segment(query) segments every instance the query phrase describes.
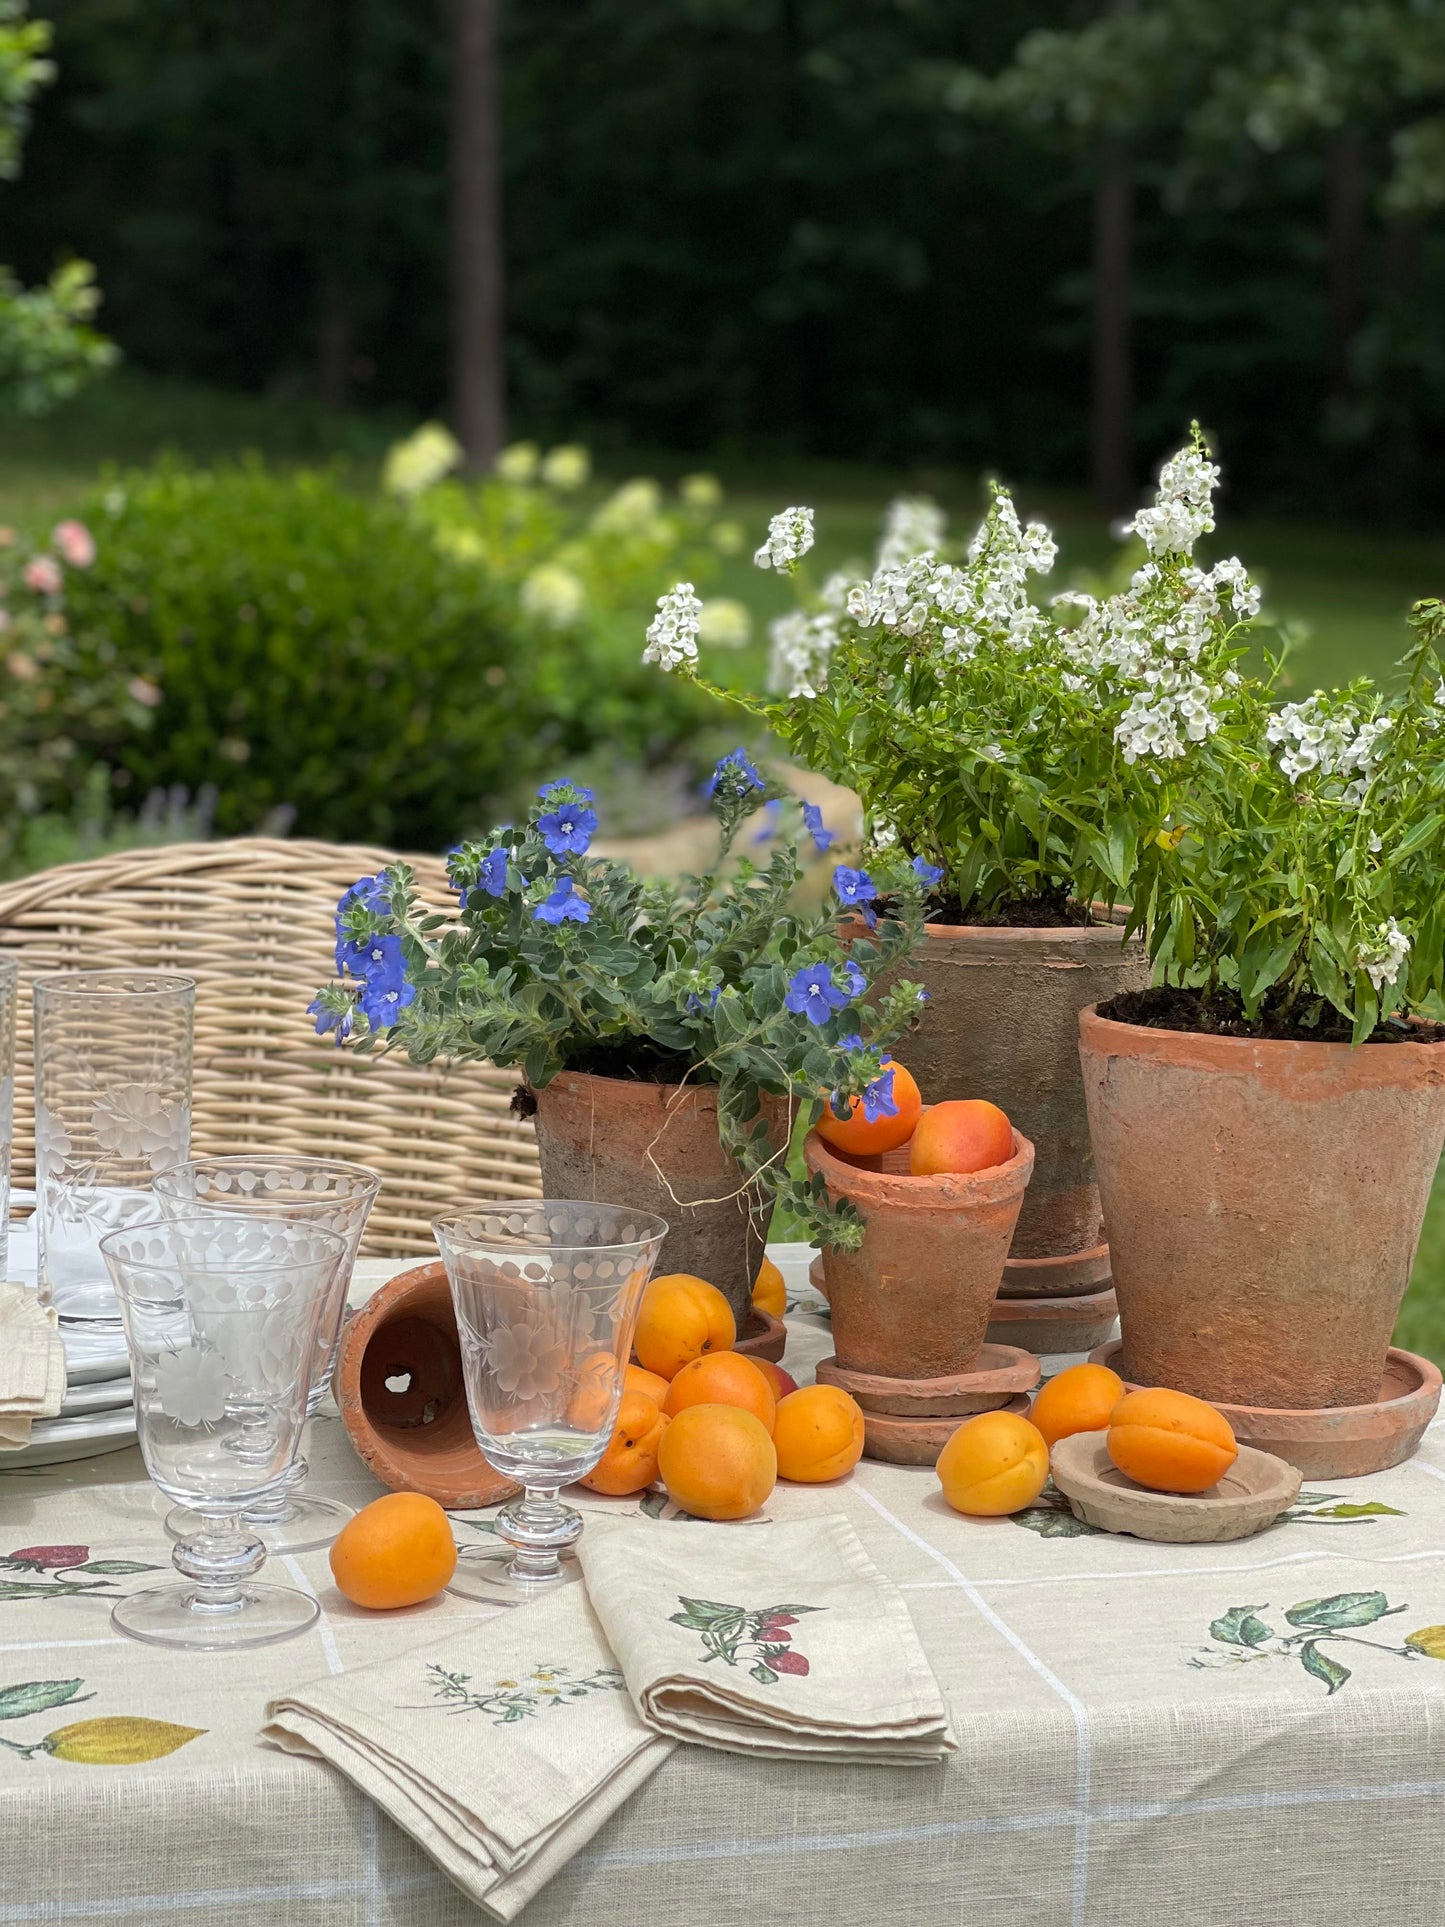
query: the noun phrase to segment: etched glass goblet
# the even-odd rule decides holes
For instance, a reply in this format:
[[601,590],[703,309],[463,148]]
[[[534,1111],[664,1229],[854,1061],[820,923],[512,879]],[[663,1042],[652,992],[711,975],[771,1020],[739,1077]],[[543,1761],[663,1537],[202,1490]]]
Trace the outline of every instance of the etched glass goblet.
[[558,1500],[558,1489],[590,1473],[606,1451],[615,1422],[640,1302],[668,1227],[662,1219],[626,1207],[579,1201],[530,1199],[492,1204],[432,1222],[455,1307],[470,1416],[480,1450],[491,1467],[524,1489],[496,1518],[496,1535],[512,1554],[510,1561],[484,1549],[463,1549],[450,1591],[491,1603],[516,1604],[561,1581],[578,1577],[575,1562],[561,1559],[583,1530],[581,1516]]
[[149,1475],[165,1497],[197,1515],[197,1529],[172,1549],[180,1581],[142,1590],[117,1602],[110,1617],[119,1631],[152,1644],[222,1651],[277,1642],[305,1629],[318,1618],[318,1602],[300,1591],[256,1580],[266,1556],[262,1541],[244,1527],[243,1514],[280,1493],[299,1446],[321,1324],[346,1247],[338,1232],[280,1221],[218,1214],[136,1225],[111,1232],[99,1244],[118,1299],[130,1357],[140,1447]]
[[[345,1251],[321,1318],[315,1363],[307,1404],[307,1418],[314,1417],[324,1400],[333,1376],[355,1257],[382,1180],[373,1169],[344,1161],[279,1155],[235,1155],[194,1158],[155,1174],[154,1191],[163,1216],[174,1218],[210,1213],[280,1220],[334,1231],[344,1239]],[[341,1501],[301,1491],[309,1468],[300,1454],[286,1476],[286,1486],[272,1499],[248,1511],[246,1524],[259,1532],[271,1554],[298,1553],[330,1544],[355,1509]],[[178,1508],[166,1516],[166,1529],[173,1539],[188,1538],[195,1524],[190,1515]]]

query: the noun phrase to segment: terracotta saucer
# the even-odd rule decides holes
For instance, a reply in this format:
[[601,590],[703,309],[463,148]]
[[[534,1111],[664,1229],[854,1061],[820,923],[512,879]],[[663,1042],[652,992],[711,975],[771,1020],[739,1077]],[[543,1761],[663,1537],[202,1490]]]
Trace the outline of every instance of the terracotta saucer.
[[[966,1418],[958,1416],[908,1418],[864,1411],[864,1456],[873,1460],[910,1465],[934,1465],[945,1444]],[[995,1409],[1026,1415],[1031,1404],[1028,1395],[1020,1392]]]
[[[1210,1401],[1229,1421],[1239,1441],[1284,1459],[1311,1480],[1361,1476],[1397,1465],[1413,1455],[1440,1402],[1443,1375],[1431,1361],[1392,1346],[1387,1354],[1379,1401],[1365,1405],[1307,1409],[1255,1407]],[[1096,1348],[1091,1361],[1108,1365],[1129,1382],[1121,1340]]]
[[1243,1445],[1235,1462],[1216,1485],[1199,1494],[1181,1495],[1152,1491],[1127,1478],[1109,1460],[1104,1432],[1079,1433],[1058,1441],[1051,1451],[1051,1468],[1054,1484],[1067,1498],[1075,1516],[1090,1525],[1148,1540],[1175,1543],[1216,1543],[1245,1538],[1264,1529],[1295,1502],[1302,1484],[1299,1469],[1272,1455]]
[[1092,1350],[1109,1339],[1118,1316],[1117,1298],[1111,1282],[1101,1290],[1084,1292],[1074,1296],[1028,1299],[1001,1295],[995,1299],[986,1335],[990,1343],[1019,1346],[1041,1354]]
[[971,1372],[940,1378],[906,1380],[850,1370],[839,1365],[835,1356],[824,1357],[816,1367],[817,1382],[835,1385],[849,1393],[867,1414],[914,1418],[950,1418],[954,1420],[1005,1406],[1016,1395],[1029,1393],[1040,1381],[1039,1360],[1031,1353],[1017,1348],[984,1344]]
[[753,1305],[743,1331],[736,1341],[733,1349],[739,1353],[777,1363],[783,1358],[787,1340],[787,1332],[785,1322]]
[[1006,1298],[1034,1298],[1075,1297],[1084,1292],[1097,1292],[1108,1286],[1111,1278],[1111,1264],[1108,1243],[1102,1243],[1094,1247],[1072,1253],[1036,1258],[1008,1257],[1005,1262],[999,1296]]
[[826,1280],[821,1253],[810,1262],[808,1277],[811,1285],[826,1301],[828,1296]]

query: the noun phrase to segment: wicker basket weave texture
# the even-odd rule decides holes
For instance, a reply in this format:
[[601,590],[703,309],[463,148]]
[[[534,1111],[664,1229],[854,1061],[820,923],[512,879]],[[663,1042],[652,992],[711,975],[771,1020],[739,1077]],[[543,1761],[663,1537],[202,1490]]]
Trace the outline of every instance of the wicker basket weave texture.
[[[316,1037],[306,1008],[318,986],[334,977],[334,905],[347,886],[394,860],[393,853],[369,847],[252,838],[130,851],[59,867],[0,886],[0,955],[19,956],[13,1182],[34,1183],[32,978],[47,972],[126,967],[177,970],[197,981],[192,1144],[194,1154],[289,1152],[349,1159],[375,1168],[384,1180],[362,1251],[379,1257],[435,1253],[428,1220],[445,1206],[486,1197],[534,1195],[541,1191],[533,1126],[508,1112],[517,1076],[488,1065],[412,1067],[401,1054],[362,1056]],[[440,859],[410,856],[421,897],[439,909],[453,901]]]

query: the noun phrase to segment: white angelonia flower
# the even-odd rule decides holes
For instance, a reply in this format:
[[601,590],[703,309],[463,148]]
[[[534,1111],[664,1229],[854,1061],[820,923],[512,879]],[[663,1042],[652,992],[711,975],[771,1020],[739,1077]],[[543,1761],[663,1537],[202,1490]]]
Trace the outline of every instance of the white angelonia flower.
[[813,547],[815,538],[813,509],[795,505],[771,517],[766,540],[754,555],[755,566],[765,569],[772,568],[784,573],[791,572],[797,561]]
[[496,460],[496,473],[504,481],[520,485],[531,483],[537,475],[540,459],[540,449],[535,442],[525,441],[510,445],[501,451]]
[[825,612],[812,615],[798,609],[775,619],[768,627],[772,647],[769,674],[769,688],[791,697],[814,698],[826,687],[829,661],[839,639],[835,620]]
[[1266,725],[1266,742],[1282,747],[1278,759],[1282,772],[1293,781],[1316,772],[1323,778],[1339,774],[1352,777],[1339,798],[1348,806],[1358,806],[1363,800],[1381,753],[1380,743],[1393,726],[1389,716],[1357,722],[1354,711],[1347,708],[1332,715],[1322,709],[1318,693],[1299,703],[1284,704]]
[[1140,535],[1151,555],[1190,554],[1197,538],[1213,529],[1212,495],[1219,478],[1219,469],[1191,445],[1180,450],[1162,466],[1154,507],[1140,510],[1125,530]]
[[846,571],[834,571],[825,581],[819,595],[819,602],[822,609],[835,617],[840,617],[847,612],[848,600],[855,581]]
[[587,598],[584,582],[570,570],[555,563],[544,563],[531,571],[521,584],[518,595],[519,606],[524,614],[552,629],[560,631],[573,627],[585,611]]
[[1434,703],[1438,706],[1445,707],[1445,677],[1437,683],[1433,696]]
[[881,817],[871,818],[866,841],[873,850],[881,852],[896,847],[899,839],[899,834],[895,825],[888,819]]
[[716,597],[702,601],[697,637],[702,644],[727,648],[744,648],[752,637],[752,615],[744,603],[730,598]]
[[1378,833],[1372,832],[1367,840],[1367,849],[1370,854],[1379,854],[1383,848],[1383,842]]
[[646,632],[648,642],[641,661],[657,665],[667,673],[684,662],[697,662],[697,641],[701,604],[691,583],[682,582],[658,599],[656,616]]
[[389,449],[383,468],[382,485],[387,493],[405,498],[415,497],[434,485],[461,462],[463,452],[459,443],[442,424],[427,423]]
[[560,491],[569,492],[584,486],[590,477],[591,469],[590,453],[583,444],[563,444],[550,450],[541,464],[541,479],[547,485]]
[[1411,941],[1400,929],[1395,919],[1391,917],[1377,927],[1373,942],[1359,945],[1356,952],[1356,965],[1365,972],[1377,992],[1385,986],[1396,984],[1411,947]]
[[937,503],[927,496],[899,496],[890,503],[886,512],[883,532],[876,558],[875,570],[895,567],[925,553],[934,553],[942,547],[946,533],[946,515]]

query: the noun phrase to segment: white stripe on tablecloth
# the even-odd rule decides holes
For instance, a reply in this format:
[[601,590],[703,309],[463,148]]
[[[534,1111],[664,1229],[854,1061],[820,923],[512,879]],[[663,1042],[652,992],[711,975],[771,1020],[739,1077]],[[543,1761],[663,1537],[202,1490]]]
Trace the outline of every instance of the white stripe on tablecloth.
[[282,1561],[297,1587],[318,1604],[319,1614],[317,1629],[330,1672],[334,1675],[344,1672],[345,1668],[336,1643],[335,1634],[318,1594],[293,1555],[282,1555]]
[[[1161,1569],[1137,1569],[1130,1571],[1090,1571],[990,1577],[976,1580],[977,1585],[990,1588],[1072,1583],[1078,1580],[1123,1582],[1136,1579],[1187,1579],[1203,1574],[1232,1574],[1256,1572],[1329,1558],[1348,1562],[1366,1563],[1363,1553],[1348,1554],[1337,1547],[1322,1546],[1271,1560]],[[1429,1549],[1368,1558],[1369,1565],[1404,1563],[1445,1558],[1445,1549]],[[951,1579],[932,1582],[898,1582],[901,1591],[950,1589],[957,1583]]]
[[1067,1705],[1076,1728],[1076,1827],[1073,1864],[1072,1927],[1084,1927],[1087,1889],[1089,1813],[1091,1783],[1092,1741],[1086,1706],[985,1600],[977,1585],[967,1577],[955,1563],[895,1515],[860,1481],[856,1490],[866,1504],[945,1570],[964,1592],[977,1611]]

